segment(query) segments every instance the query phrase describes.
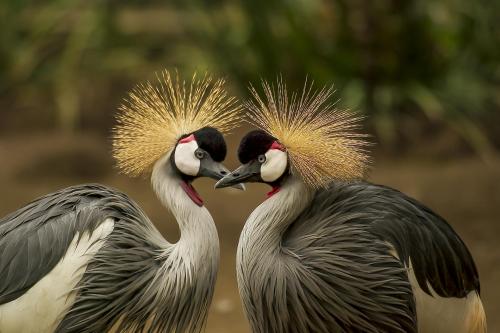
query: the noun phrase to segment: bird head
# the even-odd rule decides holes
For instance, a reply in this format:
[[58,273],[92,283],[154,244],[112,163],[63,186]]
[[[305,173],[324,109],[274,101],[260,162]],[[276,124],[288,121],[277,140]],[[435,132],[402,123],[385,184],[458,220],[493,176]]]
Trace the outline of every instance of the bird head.
[[338,110],[328,101],[334,92],[331,87],[316,91],[306,82],[301,94],[293,93],[289,99],[285,84],[279,79],[276,88],[266,82],[263,83],[264,98],[251,86],[253,99],[245,103],[252,124],[260,128],[249,133],[242,139],[238,152],[239,159],[243,165],[217,182],[216,187],[220,188],[240,182],[264,182],[274,187],[271,194],[276,193],[281,185],[293,175],[299,178],[308,186],[315,188],[327,187],[332,180],[354,180],[363,176],[369,159],[365,151],[367,143],[363,134],[357,134],[354,130],[359,122],[360,118],[345,110]]
[[[173,170],[182,181],[181,185],[190,198],[196,203],[201,205],[203,201],[191,184],[195,179],[202,177],[206,177],[219,180],[230,172],[222,163],[226,156],[227,150],[225,141],[221,132],[214,128],[210,127],[204,127],[188,135],[183,135],[178,141],[174,149],[170,155],[170,163]],[[231,186],[243,190],[245,189],[243,184],[238,183]]]
[[217,129],[210,127],[204,127],[190,134],[182,136],[178,141],[170,157],[170,161],[173,169],[177,172],[180,177],[188,181],[192,180],[199,177],[207,177],[218,180],[222,178],[228,171],[221,163],[225,158],[227,153],[226,144],[223,135]]
[[[143,175],[155,170],[170,169],[179,180],[184,190],[195,203],[201,206],[202,201],[190,183],[195,179],[201,177],[208,177],[219,180],[229,171],[221,164],[226,155],[226,145],[223,135],[239,123],[238,113],[240,109],[234,97],[228,97],[224,87],[224,79],[214,80],[206,75],[200,78],[195,74],[190,82],[180,79],[178,74],[172,75],[166,70],[158,74],[156,84],[148,82],[136,86],[131,92],[118,112],[116,125],[113,132],[113,155],[121,172],[131,176]],[[243,185],[234,185],[239,189]]]
[[262,130],[254,130],[245,135],[241,141],[238,151],[238,157],[242,165],[216,184],[217,188],[228,186],[236,183],[249,182],[259,182],[266,183],[274,187],[278,186],[285,181],[290,172],[289,159],[285,146],[280,143],[276,138]]

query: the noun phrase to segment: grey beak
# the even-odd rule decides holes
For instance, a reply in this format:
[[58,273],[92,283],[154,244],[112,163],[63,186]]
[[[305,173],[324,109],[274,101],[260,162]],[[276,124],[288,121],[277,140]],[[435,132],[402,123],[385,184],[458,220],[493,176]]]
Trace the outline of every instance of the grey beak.
[[[229,170],[221,163],[213,161],[214,160],[206,158],[201,161],[200,170],[197,176],[204,177],[208,177],[213,179],[218,180],[222,179],[225,175],[230,174]],[[245,190],[245,186],[239,183],[231,184],[231,187],[242,190]]]
[[234,186],[236,184],[246,182],[251,182],[260,181],[260,164],[254,162],[250,162],[250,163],[242,165],[232,172],[228,174],[221,179],[215,184],[215,188],[222,188],[230,186]]
[[[234,182],[234,177],[231,173],[221,179],[215,184],[214,188],[218,189],[219,188],[224,188],[230,186],[234,186],[232,185]],[[242,183],[238,183],[236,184],[240,184]]]
[[[222,174],[223,172],[223,177],[219,178],[218,182],[215,184],[214,188],[217,188],[217,184],[226,176],[231,174],[230,171],[226,167],[221,164],[220,165],[223,169]],[[234,183],[236,184],[231,184],[230,187],[244,191],[247,189],[243,183]]]

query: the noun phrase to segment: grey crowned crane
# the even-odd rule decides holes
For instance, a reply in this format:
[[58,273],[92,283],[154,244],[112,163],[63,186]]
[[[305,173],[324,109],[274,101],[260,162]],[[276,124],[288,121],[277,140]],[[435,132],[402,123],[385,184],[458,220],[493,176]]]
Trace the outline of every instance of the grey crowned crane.
[[106,332],[111,329],[118,332],[200,332],[204,326],[212,297],[219,259],[219,241],[214,221],[191,183],[198,177],[222,178],[227,169],[221,164],[226,154],[226,145],[222,134],[236,124],[238,107],[234,99],[226,95],[223,81],[195,77],[189,85],[165,71],[159,77],[159,86],[148,83],[136,87],[122,107],[114,133],[114,155],[123,173],[135,176],[151,171],[152,186],[159,199],[174,215],[182,236],[175,245],[166,241],[138,205],[122,193],[102,185],[84,185],[67,188],[40,198],[0,220],[0,333],[58,332]]
[[479,293],[479,278],[474,262],[465,244],[445,220],[417,201],[396,190],[361,180],[367,161],[364,136],[354,133],[359,119],[344,111],[335,110],[328,100],[332,93],[330,88],[315,92],[307,83],[301,95],[294,94],[289,100],[285,86],[279,81],[277,89],[264,82],[265,97],[261,97],[252,87],[254,99],[246,104],[253,122],[261,129],[250,132],[242,140],[237,153],[242,165],[217,183],[215,187],[223,187],[243,182],[260,182],[273,187],[266,200],[251,213],[241,234],[237,254],[237,276],[240,295],[253,332],[454,332],[486,332],[485,316]]

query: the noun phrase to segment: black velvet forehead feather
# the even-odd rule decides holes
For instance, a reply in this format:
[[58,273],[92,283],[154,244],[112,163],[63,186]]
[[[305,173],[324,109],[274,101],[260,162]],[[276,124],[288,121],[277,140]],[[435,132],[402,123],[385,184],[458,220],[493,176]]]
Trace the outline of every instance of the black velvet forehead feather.
[[241,163],[245,164],[255,159],[260,155],[265,154],[269,149],[274,141],[278,140],[272,136],[261,130],[253,130],[245,135],[242,139],[239,146],[238,151],[238,157]]
[[194,136],[200,148],[208,152],[214,161],[221,162],[226,158],[227,150],[226,143],[222,134],[217,129],[210,127],[204,127],[192,133]]

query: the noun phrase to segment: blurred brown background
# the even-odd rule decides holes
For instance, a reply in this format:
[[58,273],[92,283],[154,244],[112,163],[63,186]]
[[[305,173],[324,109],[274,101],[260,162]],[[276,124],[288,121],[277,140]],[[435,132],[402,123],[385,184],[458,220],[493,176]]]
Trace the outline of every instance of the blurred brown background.
[[[373,136],[373,169],[369,180],[397,188],[419,199],[447,219],[467,243],[478,265],[482,284],[482,294],[491,332],[500,331],[500,246],[500,163],[498,157],[500,142],[500,34],[496,25],[500,18],[500,3],[492,1],[443,0],[375,1],[346,0],[160,1],[29,1],[3,0],[0,7],[0,217],[38,196],[72,184],[97,182],[113,186],[127,193],[141,205],[168,239],[173,242],[179,237],[177,227],[153,196],[147,180],[126,178],[117,174],[110,156],[109,135],[114,112],[129,89],[137,82],[153,78],[155,71],[174,68],[190,76],[194,70],[207,71],[227,77],[232,94],[247,99],[246,85],[250,82],[258,85],[260,77],[272,79],[281,72],[290,89],[300,88],[307,75],[319,86],[335,83],[339,105],[366,114],[365,130]],[[223,189],[214,193],[212,181],[202,180],[196,183],[217,223],[222,247],[221,268],[206,332],[247,332],[248,328],[240,306],[235,277],[234,259],[239,234],[246,217],[263,198],[267,189],[261,185],[251,185],[245,194]],[[237,167],[235,152],[239,140],[248,128],[241,128],[228,138],[230,149],[227,167]]]

